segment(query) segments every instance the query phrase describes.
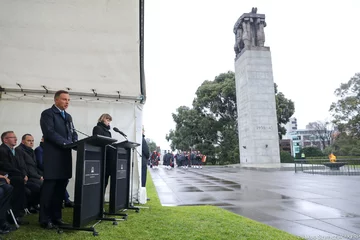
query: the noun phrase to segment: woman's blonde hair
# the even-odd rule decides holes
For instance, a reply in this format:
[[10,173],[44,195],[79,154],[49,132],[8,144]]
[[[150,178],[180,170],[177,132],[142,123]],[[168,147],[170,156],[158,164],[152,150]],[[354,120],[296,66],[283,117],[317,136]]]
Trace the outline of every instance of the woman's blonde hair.
[[98,122],[102,122],[106,119],[110,121],[112,121],[112,117],[108,114],[104,113],[106,114],[103,114],[99,117]]

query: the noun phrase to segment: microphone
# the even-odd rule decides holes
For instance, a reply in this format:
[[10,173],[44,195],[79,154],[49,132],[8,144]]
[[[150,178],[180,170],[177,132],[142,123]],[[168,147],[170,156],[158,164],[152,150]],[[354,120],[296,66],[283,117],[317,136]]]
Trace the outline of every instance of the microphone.
[[121,131],[116,127],[113,127],[113,129],[116,133],[117,132],[126,138],[127,138],[127,135]]

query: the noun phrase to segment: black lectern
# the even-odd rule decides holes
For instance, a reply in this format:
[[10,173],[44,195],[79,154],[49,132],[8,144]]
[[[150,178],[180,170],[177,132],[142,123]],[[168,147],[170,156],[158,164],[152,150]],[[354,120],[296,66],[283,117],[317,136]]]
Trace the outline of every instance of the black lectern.
[[[130,205],[129,200],[130,196],[129,195],[130,191],[132,199],[132,186],[130,189],[130,168],[131,170],[131,176],[133,176],[133,171],[134,163],[133,159],[134,155],[134,149],[141,144],[128,141],[125,141],[111,145],[115,147],[113,156],[116,161],[112,161],[113,166],[111,172],[110,192],[109,213],[104,213],[110,215],[123,215],[121,214],[117,214],[118,211],[122,209],[134,209],[138,211],[140,209],[134,207]],[[131,186],[134,184],[132,182]]]
[[103,215],[103,207],[104,203],[103,198],[104,188],[103,190],[104,170],[104,150],[106,145],[116,142],[118,140],[107,137],[97,135],[86,138],[74,143],[66,145],[65,147],[77,150],[76,174],[75,177],[75,191],[73,219],[72,227],[62,227],[60,228],[77,230],[92,231],[96,236],[97,234],[93,227],[89,228],[83,228],[83,226],[94,220],[101,218]]

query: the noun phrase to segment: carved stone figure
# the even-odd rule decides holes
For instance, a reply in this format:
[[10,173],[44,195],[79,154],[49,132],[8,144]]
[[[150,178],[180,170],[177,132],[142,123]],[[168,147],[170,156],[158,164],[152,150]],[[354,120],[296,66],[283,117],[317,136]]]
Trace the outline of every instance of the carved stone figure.
[[244,47],[244,43],[242,39],[243,31],[241,28],[239,28],[236,30],[235,37],[235,44],[234,48],[236,55],[239,54]]
[[264,14],[257,14],[257,8],[252,8],[251,13],[245,13],[239,18],[235,24],[234,28],[235,40],[234,50],[237,57],[239,56],[244,49],[249,49],[252,47],[264,47],[265,39],[264,27],[266,27],[265,16]]
[[245,47],[249,48],[251,45],[251,35],[250,24],[251,23],[243,21],[245,22],[242,23],[242,28],[243,32],[242,37]]
[[265,40],[264,27],[264,22],[259,19],[258,18],[257,29],[257,46],[264,47]]

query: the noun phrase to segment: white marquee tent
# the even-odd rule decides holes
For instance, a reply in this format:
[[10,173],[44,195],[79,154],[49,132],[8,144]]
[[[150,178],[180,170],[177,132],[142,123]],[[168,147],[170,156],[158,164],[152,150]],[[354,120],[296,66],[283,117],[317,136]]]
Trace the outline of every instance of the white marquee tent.
[[[129,140],[141,143],[142,117],[142,110],[146,95],[143,65],[143,34],[144,0],[64,0],[60,1],[50,0],[0,0],[0,132],[14,130],[19,139],[25,133],[31,133],[38,144],[42,135],[39,124],[40,115],[42,111],[52,105],[54,92],[61,89],[69,90],[71,101],[68,111],[73,117],[75,128],[84,133],[91,135],[93,127],[102,113],[109,113],[113,118],[112,127],[117,127],[128,135]],[[146,202],[146,191],[141,186],[141,157],[136,153],[134,166],[133,199],[142,203]],[[112,131],[112,136],[120,141],[125,140],[122,136]],[[67,189],[73,197],[72,181]],[[79,138],[86,138],[79,133]],[[141,146],[137,149],[141,154]]]

